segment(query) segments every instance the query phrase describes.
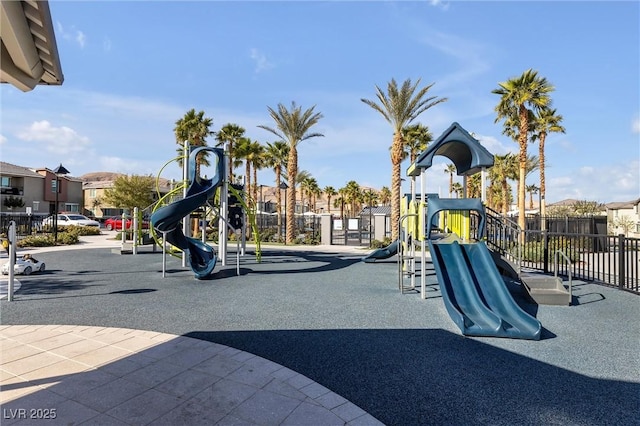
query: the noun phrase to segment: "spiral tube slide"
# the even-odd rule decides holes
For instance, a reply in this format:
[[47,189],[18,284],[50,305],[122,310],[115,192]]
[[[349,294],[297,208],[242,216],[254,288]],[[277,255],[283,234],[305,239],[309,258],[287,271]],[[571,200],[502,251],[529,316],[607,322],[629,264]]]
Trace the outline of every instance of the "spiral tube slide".
[[[164,235],[168,243],[183,250],[196,278],[201,279],[208,277],[215,267],[217,257],[215,251],[212,247],[196,238],[186,237],[179,223],[192,212],[204,205],[214,194],[223,181],[225,171],[224,162],[224,151],[218,148],[204,147],[199,147],[192,151],[189,157],[189,186],[185,197],[155,211],[151,217],[151,224],[154,229]],[[210,179],[205,179],[196,175],[196,156],[203,151],[211,152],[217,157],[216,174]]]

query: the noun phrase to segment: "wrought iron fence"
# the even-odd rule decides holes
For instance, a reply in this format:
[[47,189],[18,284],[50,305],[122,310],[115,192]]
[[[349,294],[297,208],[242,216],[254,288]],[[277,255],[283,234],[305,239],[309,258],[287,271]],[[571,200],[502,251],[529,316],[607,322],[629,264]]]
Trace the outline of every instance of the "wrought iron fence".
[[553,232],[536,229],[526,229],[522,231],[514,221],[490,211],[487,216],[486,239],[489,248],[510,260],[520,268],[555,274],[553,256],[560,249],[571,261],[570,265],[566,262],[558,264],[558,275],[566,276],[571,273],[573,277],[613,286],[640,295],[640,239],[626,237],[622,235],[605,235],[601,233],[585,233]]
[[0,214],[0,234],[6,235],[8,231],[10,222],[13,221],[16,223],[16,231],[18,238],[24,237],[40,231],[43,229],[42,223],[45,215],[4,214],[3,214]]

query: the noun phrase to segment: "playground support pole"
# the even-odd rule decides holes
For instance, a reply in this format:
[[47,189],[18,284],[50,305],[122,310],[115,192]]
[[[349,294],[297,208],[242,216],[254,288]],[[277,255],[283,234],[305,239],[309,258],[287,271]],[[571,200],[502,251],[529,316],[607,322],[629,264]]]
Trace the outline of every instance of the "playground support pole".
[[133,213],[132,230],[132,239],[133,237],[132,246],[132,254],[135,255],[137,254],[138,238],[138,226],[139,224],[138,219],[139,209],[138,207],[134,207]]
[[162,240],[163,244],[162,259],[162,277],[164,278],[166,275],[166,231],[162,231]]
[[[423,226],[428,228],[420,230],[423,234],[421,240],[421,299],[425,300],[426,296],[426,240],[431,224],[427,223],[425,219],[426,211],[423,211]],[[426,174],[423,169],[420,175],[421,199],[423,203],[427,203],[426,194]]]
[[484,205],[485,202],[486,204],[487,194],[486,182],[487,174],[487,170],[484,166],[481,170],[481,199]]
[[9,224],[8,234],[9,252],[8,286],[7,293],[7,301],[13,301],[14,286],[14,282],[15,276],[14,269],[16,254],[16,225],[15,221],[10,221]]
[[[189,148],[189,143],[186,139],[183,143],[183,199],[187,197],[188,166]],[[184,236],[188,236],[189,226],[190,214],[186,214],[188,215],[183,218],[182,229]],[[186,253],[183,250],[182,255],[182,267],[186,267],[187,265]]]
[[229,153],[228,143],[225,143],[224,148],[223,163],[224,161],[223,168],[224,172],[222,182],[222,186],[220,192],[220,207],[218,229],[218,249],[222,267],[226,266],[227,244],[227,240],[228,236],[227,232],[228,206],[228,195],[229,175],[228,171]]

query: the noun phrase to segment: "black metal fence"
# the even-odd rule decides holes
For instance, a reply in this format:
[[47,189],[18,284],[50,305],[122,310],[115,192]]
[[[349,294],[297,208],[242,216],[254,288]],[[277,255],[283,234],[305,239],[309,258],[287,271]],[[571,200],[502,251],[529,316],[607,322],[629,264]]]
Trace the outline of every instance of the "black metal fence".
[[43,229],[42,222],[46,215],[24,215],[16,214],[12,215],[8,214],[0,214],[0,234],[7,235],[10,222],[13,221],[16,223],[16,231],[18,238],[30,235]]
[[[519,267],[546,273],[557,273],[566,277],[570,271],[573,277],[617,287],[640,295],[640,239],[627,237],[623,235],[608,235],[601,233],[607,225],[597,218],[568,218],[578,220],[562,220],[548,221],[547,224],[564,224],[561,232],[554,232],[558,227],[545,230],[535,229],[526,229],[522,232],[516,222],[491,212],[487,216],[486,237],[487,245],[494,251],[513,262]],[[555,253],[562,251],[571,261],[570,265]],[[477,217],[472,223],[477,224]],[[597,232],[584,232],[590,230]]]

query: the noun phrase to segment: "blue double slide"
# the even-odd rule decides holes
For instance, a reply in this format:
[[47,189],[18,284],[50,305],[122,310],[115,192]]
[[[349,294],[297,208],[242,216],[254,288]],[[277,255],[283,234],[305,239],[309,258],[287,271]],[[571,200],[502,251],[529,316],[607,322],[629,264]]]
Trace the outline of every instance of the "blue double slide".
[[[180,222],[192,212],[206,204],[207,200],[214,196],[217,189],[222,183],[225,170],[224,163],[224,151],[218,148],[200,147],[192,151],[189,157],[189,186],[185,197],[157,210],[151,217],[151,225],[158,231],[162,233],[167,242],[183,251],[197,279],[203,279],[210,275],[215,267],[217,258],[215,251],[212,247],[195,238],[185,237]],[[208,180],[196,175],[196,156],[203,151],[212,152],[216,157],[217,163],[215,169],[217,174]]]
[[534,317],[525,312],[513,299],[502,278],[485,243],[460,243],[458,236],[453,235],[441,240],[429,240],[429,248],[445,305],[450,316],[464,335],[516,338],[520,339],[539,340],[541,333],[541,323]]

